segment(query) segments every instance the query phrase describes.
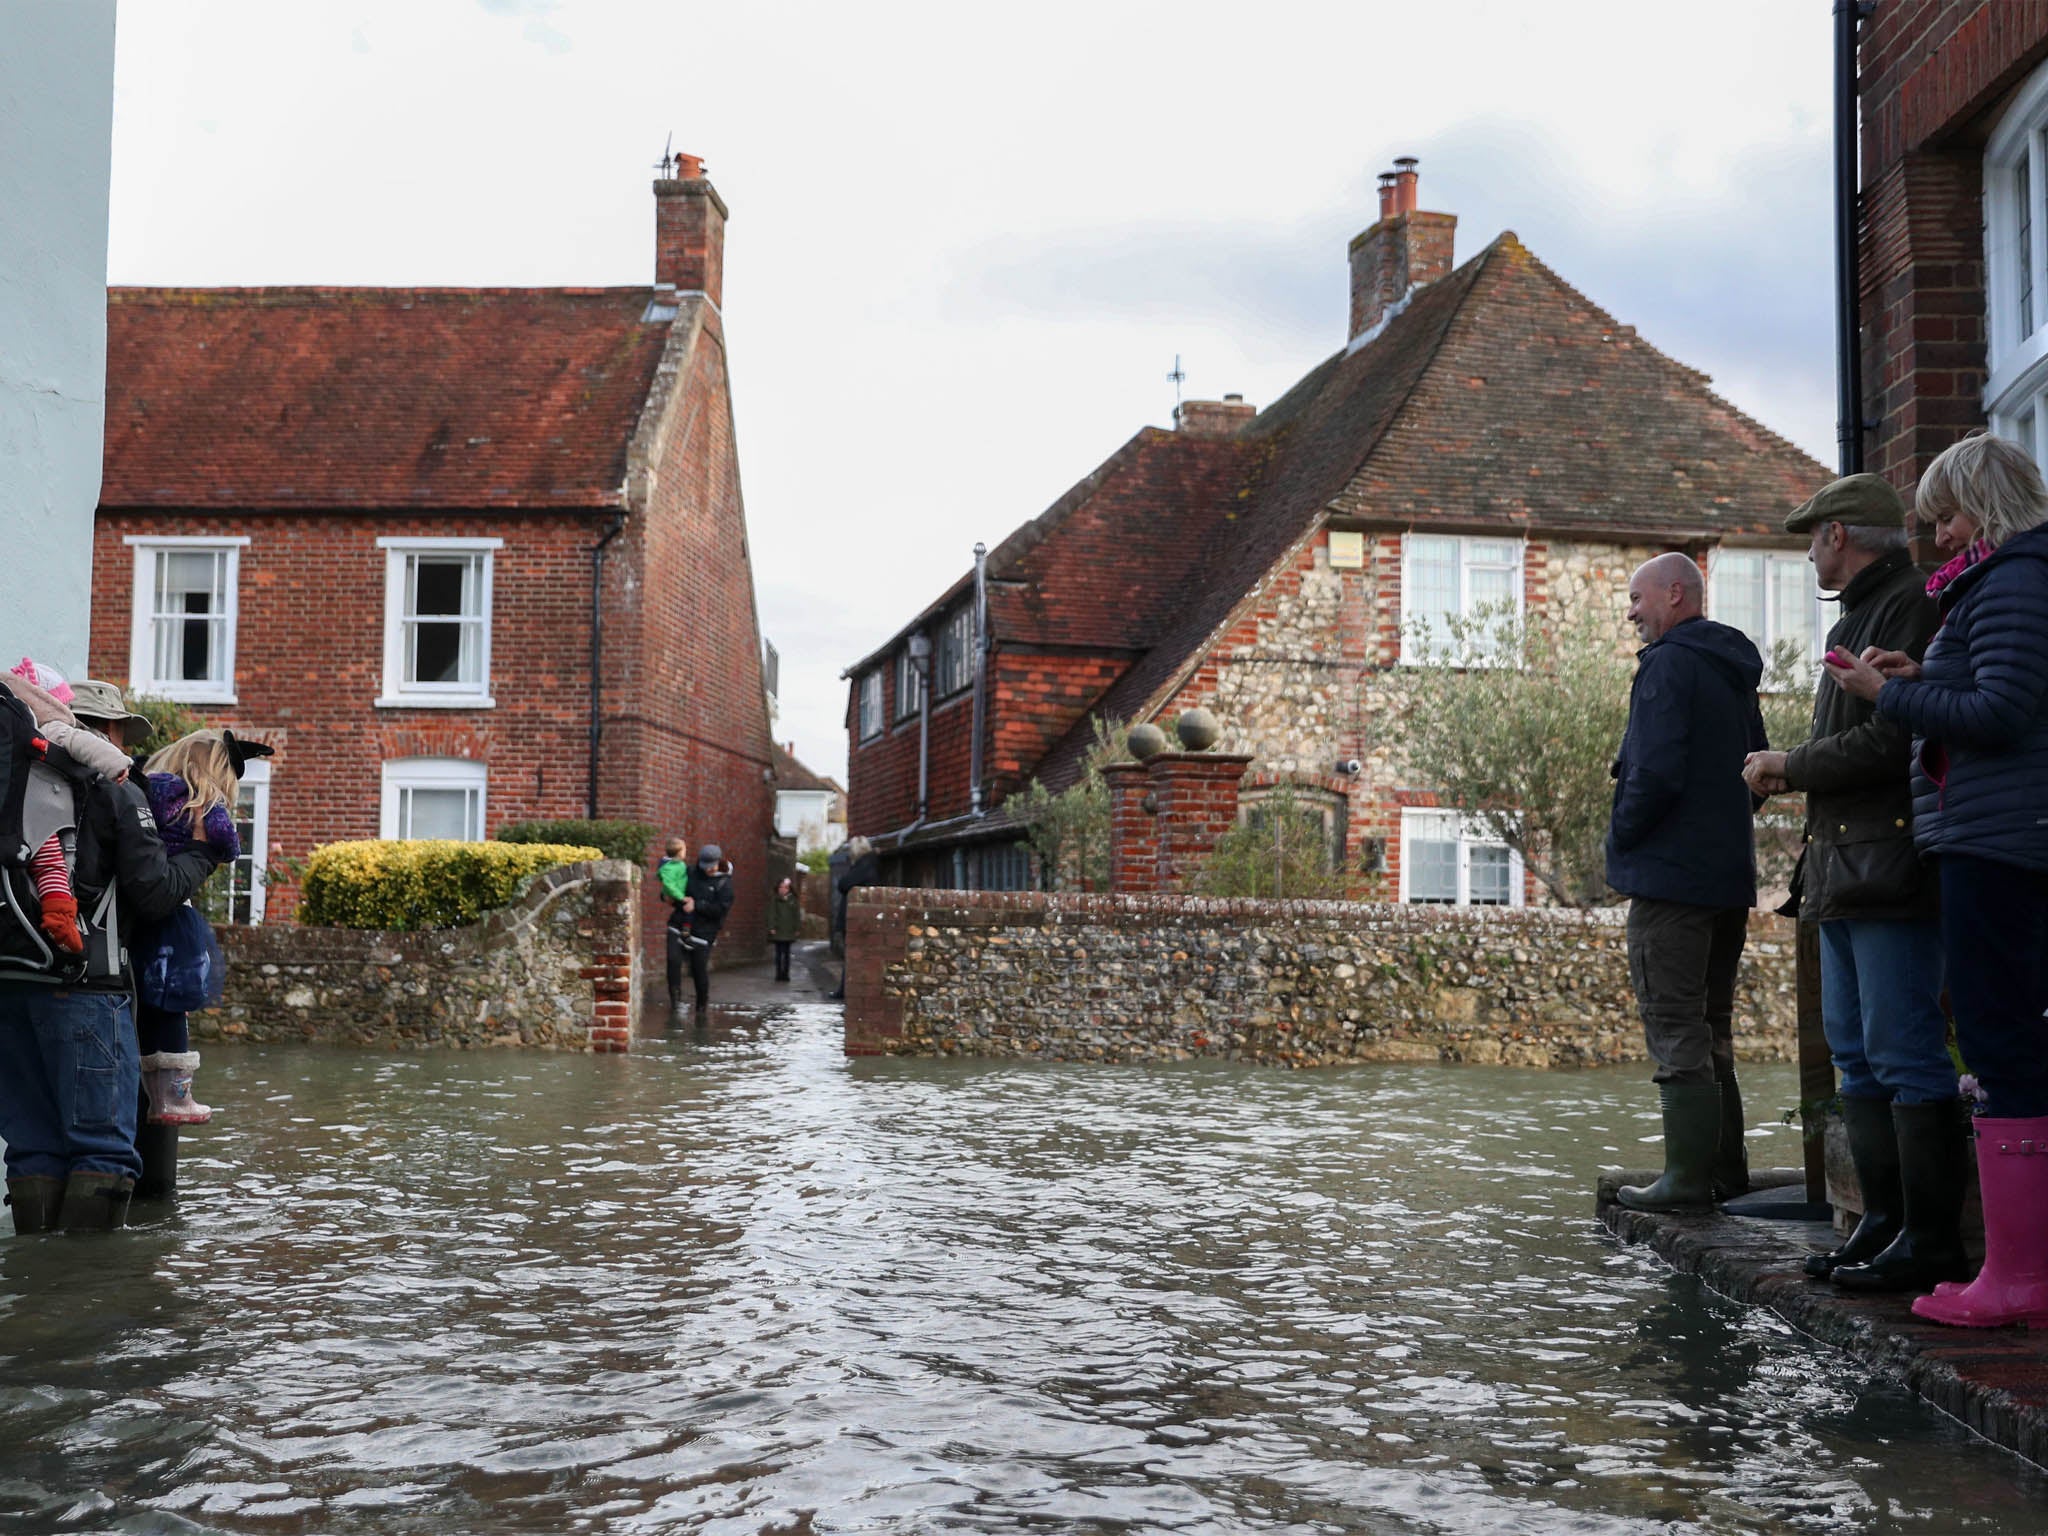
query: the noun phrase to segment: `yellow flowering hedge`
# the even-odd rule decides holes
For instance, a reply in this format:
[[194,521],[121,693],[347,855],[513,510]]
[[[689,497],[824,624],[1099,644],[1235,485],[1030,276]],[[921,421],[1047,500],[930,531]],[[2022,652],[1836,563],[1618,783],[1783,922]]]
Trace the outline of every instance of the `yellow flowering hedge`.
[[471,923],[488,910],[509,904],[529,877],[553,867],[603,858],[601,851],[592,846],[431,840],[366,840],[329,844],[315,848],[308,857],[301,883],[300,921],[310,925],[377,930],[437,929]]

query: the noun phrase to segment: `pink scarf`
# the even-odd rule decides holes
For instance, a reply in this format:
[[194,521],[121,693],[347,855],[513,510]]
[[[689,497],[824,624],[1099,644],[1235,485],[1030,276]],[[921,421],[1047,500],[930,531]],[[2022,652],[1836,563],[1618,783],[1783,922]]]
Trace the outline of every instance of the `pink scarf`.
[[1941,567],[1928,579],[1925,589],[1929,597],[1936,597],[1965,571],[1984,560],[1992,553],[1993,547],[1986,539],[1980,537],[1969,544],[1964,550]]

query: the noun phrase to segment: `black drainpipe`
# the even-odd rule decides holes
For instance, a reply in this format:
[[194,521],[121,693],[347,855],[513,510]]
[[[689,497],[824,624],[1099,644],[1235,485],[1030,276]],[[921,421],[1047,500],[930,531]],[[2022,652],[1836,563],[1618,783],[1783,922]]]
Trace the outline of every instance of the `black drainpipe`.
[[1835,0],[1834,140],[1839,473],[1845,476],[1864,470],[1864,433],[1860,343],[1860,265],[1858,215],[1857,29],[1874,9],[1874,0]]
[[622,530],[626,514],[622,511],[615,514],[591,552],[591,611],[587,789],[586,794],[586,819],[595,820],[597,816],[597,788],[602,728],[601,711],[602,637],[601,581],[606,547]]

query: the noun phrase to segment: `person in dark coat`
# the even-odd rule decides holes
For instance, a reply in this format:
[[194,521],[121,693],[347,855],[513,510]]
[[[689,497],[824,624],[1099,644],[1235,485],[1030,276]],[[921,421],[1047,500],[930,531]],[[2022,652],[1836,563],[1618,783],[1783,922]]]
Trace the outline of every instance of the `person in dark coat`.
[[[59,971],[46,946],[20,921],[0,922],[0,1138],[5,1140],[8,1199],[17,1233],[123,1226],[142,1161],[135,1145],[141,1070],[131,999],[133,981],[123,937],[137,923],[163,922],[199,888],[221,861],[221,849],[201,841],[167,856],[136,772],[117,782],[98,774],[77,787],[76,856],[72,877],[81,912],[92,915],[93,940],[75,966]],[[122,746],[124,732],[146,733],[148,720],[129,712],[119,689],[101,680],[73,684],[72,711],[79,721]],[[32,895],[12,886],[20,871],[8,870],[8,912],[29,912]]]
[[1661,1210],[1711,1203],[1748,1189],[1743,1116],[1733,1054],[1732,1021],[1736,975],[1757,890],[1752,817],[1759,802],[1741,776],[1747,754],[1767,747],[1757,692],[1764,666],[1754,644],[1737,629],[1703,618],[1704,583],[1695,560],[1673,551],[1648,561],[1631,576],[1629,618],[1643,642],[1623,740],[1612,770],[1615,787],[1606,852],[1607,882],[1630,899],[1627,940],[1630,972],[1660,1090],[1667,1167],[1652,1185],[1622,1187],[1617,1198],[1634,1209]]
[[[1960,1228],[1966,1142],[1942,1002],[1942,960],[1933,880],[1914,846],[1910,781],[1911,732],[1823,673],[1817,682],[1811,737],[1793,751],[1752,753],[1744,775],[1759,792],[1800,791],[1806,796],[1805,842],[1789,907],[1819,931],[1824,1028],[1838,1075],[1843,1122],[1865,1204],[1860,1222],[1846,1242],[1806,1260],[1807,1274],[1861,1290],[1923,1289],[1964,1265]],[[1905,503],[1882,476],[1861,473],[1831,482],[1786,520],[1786,531],[1810,533],[1810,557],[1821,589],[1837,593],[1842,613],[1827,635],[1828,649],[1855,656],[1872,647],[1920,658],[1937,625],[1936,607],[1907,551]]]
[[690,870],[683,904],[688,920],[687,955],[694,989],[695,1007],[700,1013],[707,1008],[709,995],[709,953],[735,900],[731,865],[725,861],[719,844],[703,844]]
[[1940,1284],[1912,1305],[1919,1317],[1965,1326],[2048,1325],[2048,966],[2048,489],[2030,455],[2015,443],[1979,434],[1950,447],[1927,468],[1917,491],[1918,512],[1936,524],[1939,543],[1958,553],[1933,579],[1942,622],[1919,665],[1903,652],[1876,649],[1828,660],[1828,673],[1844,689],[1875,704],[1877,717],[1908,727],[1916,737],[1913,781],[1915,842],[1937,867],[1946,978],[1961,1056],[1978,1094],[1977,1157],[1985,1220],[1985,1263],[1975,1282]]
[[[839,899],[840,921],[843,929],[846,923],[845,913],[850,904],[851,893],[859,887],[881,884],[879,861],[867,837],[855,837],[845,846],[850,861],[836,883],[836,893]],[[842,980],[839,988],[828,996],[832,1000],[845,1000],[844,964],[842,966]]]
[[794,942],[802,936],[802,907],[792,877],[784,877],[778,883],[769,903],[768,922],[769,935],[774,951],[776,982],[788,982],[791,978],[791,955]]

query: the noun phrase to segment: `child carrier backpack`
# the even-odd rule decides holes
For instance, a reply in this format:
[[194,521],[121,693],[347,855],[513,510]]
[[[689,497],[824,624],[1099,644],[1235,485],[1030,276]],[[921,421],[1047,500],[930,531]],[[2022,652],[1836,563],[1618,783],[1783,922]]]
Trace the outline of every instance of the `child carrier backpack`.
[[[30,855],[53,833],[76,825],[76,795],[72,782],[47,761],[50,750],[25,702],[0,689],[0,974],[67,982],[119,974],[121,958],[114,927],[114,888],[111,880],[88,921],[82,912],[80,926],[87,939],[84,956],[68,956],[53,949],[39,925],[41,910],[29,869]],[[67,844],[67,863],[75,863],[74,849]]]

